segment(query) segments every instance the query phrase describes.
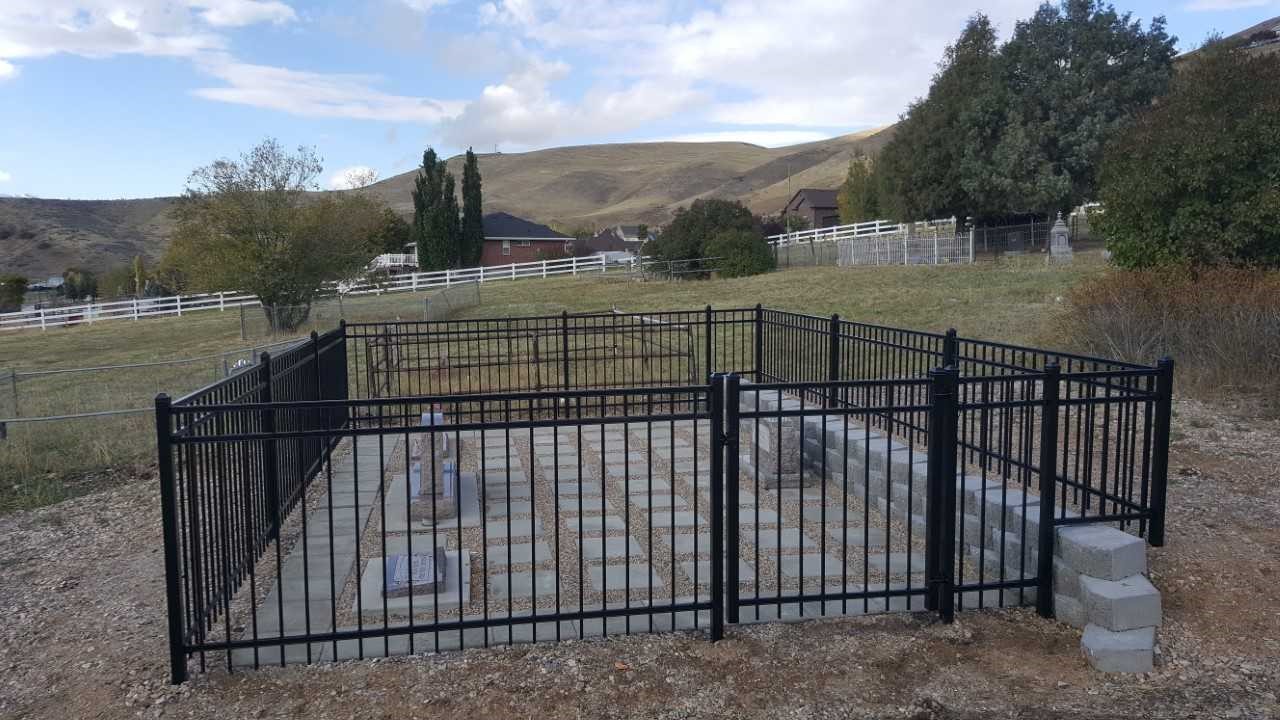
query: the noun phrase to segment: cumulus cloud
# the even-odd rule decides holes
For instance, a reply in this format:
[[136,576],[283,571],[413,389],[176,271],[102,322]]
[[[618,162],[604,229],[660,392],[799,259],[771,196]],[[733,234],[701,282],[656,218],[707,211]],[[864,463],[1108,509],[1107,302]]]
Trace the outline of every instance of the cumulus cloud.
[[14,77],[18,74],[18,68],[13,64],[0,60],[0,82]]
[[0,183],[6,183],[12,181],[12,175],[6,171],[0,170]]
[[5,0],[0,6],[0,79],[16,72],[11,60],[45,57],[61,53],[97,58],[123,54],[191,57],[226,47],[226,39],[217,31],[221,28],[236,27],[265,22],[281,23],[296,19],[292,8],[279,0]]
[[308,117],[339,117],[397,122],[434,123],[457,115],[462,110],[462,103],[386,93],[375,88],[379,77],[359,74],[322,74],[272,66],[243,63],[224,56],[202,63],[206,72],[224,82],[225,86],[200,88],[193,91],[197,96],[216,101],[266,108]]
[[361,188],[372,184],[377,181],[377,172],[373,168],[363,165],[355,165],[340,169],[329,177],[326,184],[329,190],[345,190]]
[[[481,24],[525,39],[534,51],[549,53],[563,49],[588,56],[597,82],[619,86],[623,94],[643,99],[639,117],[744,126],[836,127],[850,129],[892,123],[912,99],[924,93],[946,45],[955,39],[971,12],[966,6],[940,5],[929,0],[904,0],[888,5],[872,0],[729,0],[703,9],[686,3],[645,0],[493,0],[479,7]],[[627,119],[592,106],[603,90],[567,107],[554,96],[525,92],[506,82],[486,89],[474,108],[503,111],[503,121],[486,123],[469,107],[462,117],[477,121],[472,127],[501,141],[533,144],[551,141],[565,134],[559,116],[600,131],[634,127]],[[1039,0],[993,0],[984,8],[999,28],[1010,30],[1015,20],[1033,12]]]

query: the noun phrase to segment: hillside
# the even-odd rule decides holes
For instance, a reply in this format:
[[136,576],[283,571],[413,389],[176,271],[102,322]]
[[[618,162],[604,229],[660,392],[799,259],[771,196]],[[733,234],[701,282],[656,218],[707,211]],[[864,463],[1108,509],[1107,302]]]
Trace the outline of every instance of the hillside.
[[[654,225],[667,221],[676,209],[704,196],[741,200],[757,213],[776,213],[795,190],[804,187],[834,187],[841,182],[852,154],[876,152],[891,136],[891,128],[852,134],[795,146],[769,148],[743,143],[626,143],[555,148],[522,153],[479,154],[486,212],[504,211],[536,221],[570,227],[642,222]],[[58,274],[71,265],[101,270],[130,261],[137,253],[155,261],[163,250],[172,221],[173,198],[97,201],[0,198],[0,272],[12,271],[35,277]],[[414,171],[378,182],[369,189],[403,214],[409,214]],[[448,160],[451,171],[461,178],[463,158],[459,155]]]

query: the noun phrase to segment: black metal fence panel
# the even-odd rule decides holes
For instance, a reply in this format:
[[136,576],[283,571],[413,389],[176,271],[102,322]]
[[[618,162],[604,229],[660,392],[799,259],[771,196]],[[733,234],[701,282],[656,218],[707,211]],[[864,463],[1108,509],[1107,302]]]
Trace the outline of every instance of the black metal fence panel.
[[156,399],[172,665],[180,681],[192,656],[231,668],[655,630],[696,629],[719,638],[725,624],[783,617],[929,609],[949,619],[957,608],[1034,603],[1049,614],[1053,528],[1076,522],[1112,522],[1162,543],[1172,370],[1168,361],[1151,367],[782,311],[752,308],[343,325],[178,401]]

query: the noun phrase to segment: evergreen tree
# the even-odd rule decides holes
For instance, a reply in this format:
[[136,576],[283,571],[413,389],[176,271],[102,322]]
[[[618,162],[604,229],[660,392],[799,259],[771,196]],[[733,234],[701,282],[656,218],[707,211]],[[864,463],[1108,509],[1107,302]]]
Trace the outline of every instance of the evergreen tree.
[[880,218],[880,212],[876,182],[869,165],[869,160],[864,157],[857,157],[851,161],[847,176],[839,191],[837,198],[841,222],[847,224],[876,220]]
[[462,210],[462,230],[463,266],[474,266],[480,263],[484,241],[483,234],[482,183],[477,159],[470,147],[467,152],[463,171],[462,188],[463,203]]
[[439,211],[442,181],[441,165],[434,150],[429,147],[424,153],[422,164],[415,179],[415,186],[411,193],[414,206],[414,213],[411,236],[416,244],[419,267],[424,270],[441,270],[448,267],[448,255],[441,215]]
[[446,169],[445,162],[440,162],[440,171],[442,175],[441,195],[438,211],[441,217],[441,224],[448,266],[452,268],[462,267],[466,252],[462,244],[462,234],[454,176]]

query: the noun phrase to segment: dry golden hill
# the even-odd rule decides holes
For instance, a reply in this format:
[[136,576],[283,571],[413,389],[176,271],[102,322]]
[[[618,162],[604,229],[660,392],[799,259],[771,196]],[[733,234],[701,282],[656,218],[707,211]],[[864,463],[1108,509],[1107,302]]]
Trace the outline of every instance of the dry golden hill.
[[[735,142],[695,143],[665,142],[575,146],[520,153],[480,154],[486,212],[503,211],[540,222],[572,227],[644,222],[655,226],[667,221],[676,209],[704,196],[741,200],[757,213],[776,213],[795,190],[804,187],[833,188],[842,181],[850,158],[859,153],[874,153],[891,137],[891,127],[776,149]],[[73,266],[99,270],[130,262],[137,253],[155,261],[163,251],[172,222],[172,198],[100,201],[79,201],[0,197],[0,272],[18,272],[33,278],[55,274]],[[409,214],[414,171],[378,182],[369,189],[403,214]],[[461,178],[462,156],[448,160],[451,171]]]

